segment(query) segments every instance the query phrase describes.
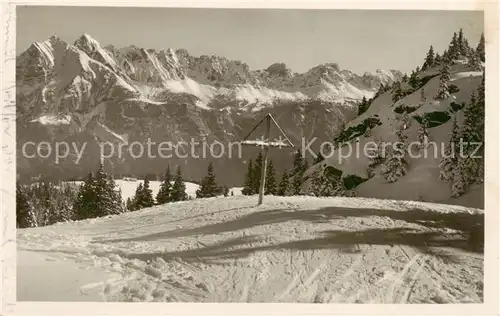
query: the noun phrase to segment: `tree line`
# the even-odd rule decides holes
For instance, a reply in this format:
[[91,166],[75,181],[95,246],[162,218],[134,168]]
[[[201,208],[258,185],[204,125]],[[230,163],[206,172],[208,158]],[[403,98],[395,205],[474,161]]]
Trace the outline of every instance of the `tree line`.
[[474,71],[480,71],[484,68],[481,63],[485,61],[485,41],[484,34],[481,34],[480,38],[475,48],[471,47],[468,41],[465,37],[461,28],[459,31],[454,33],[447,49],[444,50],[442,54],[436,53],[432,44],[429,48],[422,65],[411,71],[410,75],[404,74],[402,78],[392,83],[392,85],[382,83],[374,97],[368,99],[364,96],[358,105],[358,116],[367,111],[374,100],[383,93],[390,90],[392,97],[392,101],[395,102],[404,97],[420,89],[426,82],[430,78],[424,79],[420,78],[422,73],[434,67],[439,67],[440,84],[435,99],[446,99],[450,94],[455,92],[456,87],[449,83],[450,77],[450,66],[456,63],[461,59],[467,62],[467,66]]
[[[283,171],[279,180],[276,175],[276,171],[272,160],[269,160],[267,166],[265,182],[264,194],[269,195],[283,196],[300,195],[302,192],[302,186],[307,179],[305,176],[305,172],[309,167],[309,162],[300,149],[295,152],[292,163],[292,167]],[[262,153],[260,151],[255,159],[256,160],[249,159],[247,166],[247,170],[244,177],[242,194],[247,195],[253,195],[259,193],[263,163]],[[317,163],[325,159],[319,154],[313,163]]]
[[[170,166],[167,167],[157,195],[153,197],[148,176],[137,187],[134,196],[123,203],[122,193],[112,176],[105,172],[103,164],[99,164],[95,172],[89,172],[81,185],[77,185],[71,182],[54,182],[43,179],[35,183],[22,185],[18,183],[16,187],[16,224],[17,228],[37,227],[51,225],[60,222],[75,220],[81,220],[119,214],[138,210],[156,205],[188,200],[190,198],[186,192],[186,187],[180,167],[177,167],[175,175],[171,174]],[[213,166],[210,162],[207,169],[207,174],[202,180],[196,194],[196,198],[207,198],[221,195],[228,196],[230,192],[228,187],[217,185]]]

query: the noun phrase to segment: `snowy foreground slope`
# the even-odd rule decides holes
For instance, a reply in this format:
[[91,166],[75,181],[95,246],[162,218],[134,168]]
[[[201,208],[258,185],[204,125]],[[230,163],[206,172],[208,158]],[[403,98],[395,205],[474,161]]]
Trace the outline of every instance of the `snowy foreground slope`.
[[59,224],[39,228],[19,229],[17,233],[18,253],[17,299],[21,301],[104,301],[265,302],[374,303],[481,303],[483,294],[483,262],[482,241],[484,214],[482,210],[449,205],[356,198],[266,197],[264,205],[256,207],[256,197],[236,196],[228,198],[201,199],[164,205],[111,217]]

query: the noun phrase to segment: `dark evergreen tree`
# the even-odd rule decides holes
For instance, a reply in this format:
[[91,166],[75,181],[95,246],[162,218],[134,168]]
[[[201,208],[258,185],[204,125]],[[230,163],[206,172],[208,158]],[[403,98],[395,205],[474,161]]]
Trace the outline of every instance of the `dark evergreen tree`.
[[284,170],[277,190],[277,195],[281,196],[285,196],[289,195],[290,188],[290,184],[289,182],[290,176],[287,170]]
[[275,173],[274,165],[273,165],[272,161],[269,161],[268,166],[266,171],[265,190],[265,194],[271,195],[275,195],[277,191]]
[[463,34],[463,30],[462,27],[459,31],[457,38],[457,50],[459,55],[466,56],[468,52],[468,49],[466,41]]
[[186,192],[186,187],[182,177],[182,175],[180,167],[177,167],[176,175],[175,175],[174,179],[174,183],[172,187],[171,196],[171,201],[174,202],[180,201],[184,201],[188,199],[188,196]]
[[199,188],[196,192],[196,197],[199,198],[203,198],[214,197],[218,195],[219,190],[217,185],[214,171],[213,164],[210,162],[208,166],[207,175],[202,179],[201,184]]
[[429,121],[427,117],[424,117],[424,118],[421,125],[420,123],[418,130],[417,128],[417,137],[419,144],[419,149],[422,149],[426,147],[428,143],[428,129]]
[[434,50],[432,45],[431,45],[428,52],[424,63],[422,67],[422,70],[426,70],[428,68],[433,66],[435,62]]
[[470,102],[466,107],[464,113],[465,118],[462,132],[463,146],[463,156],[465,156],[462,163],[463,169],[461,170],[465,188],[474,183],[481,183],[484,178],[484,122],[485,118],[484,99],[484,78],[478,89],[478,98],[476,99],[475,94],[472,94]]
[[94,179],[97,198],[98,203],[97,208],[97,217],[118,214],[123,212],[123,206],[122,199],[120,193],[117,189],[114,179],[105,173],[104,167],[101,163],[94,177]]
[[336,174],[327,171],[330,169],[316,169],[311,176],[311,190],[314,196],[321,197],[342,196],[346,195],[346,192],[341,175]]
[[252,190],[253,194],[255,194],[259,192],[260,188],[261,172],[262,174],[263,159],[262,152],[260,151],[257,156],[253,170],[253,174],[252,179],[253,180],[252,185]]
[[74,219],[73,206],[75,199],[75,192],[68,185],[62,182],[56,184],[52,183],[48,183],[47,186],[48,191],[47,198],[50,199],[46,202],[47,207],[44,220],[44,225],[51,225],[60,222],[65,222]]
[[80,220],[84,219],[93,218],[98,216],[97,210],[98,204],[98,198],[95,185],[94,176],[92,172],[89,172],[84,182],[80,187],[74,207],[76,219]]
[[443,157],[441,157],[439,166],[440,168],[440,174],[439,178],[444,181],[451,181],[454,176],[454,169],[457,168],[457,164],[459,151],[459,131],[456,114],[453,119],[452,128],[448,140]]
[[466,158],[459,156],[457,159],[456,167],[452,169],[452,196],[454,197],[458,197],[465,193],[467,188],[466,179],[464,179],[465,172],[464,170],[466,169],[465,164]]
[[16,189],[16,224],[17,228],[22,228],[35,227],[39,226],[37,224],[36,217],[30,204],[29,203],[27,195],[19,184],[17,184]]
[[298,149],[294,157],[292,173],[291,174],[292,177],[291,190],[292,195],[299,195],[301,190],[301,188],[303,181],[303,177],[305,170],[305,162],[304,158],[300,149]]
[[154,201],[152,194],[152,190],[150,188],[150,183],[148,177],[146,177],[144,181],[142,195],[141,194],[142,200],[140,205],[142,209],[143,208],[151,207],[155,204]]
[[444,100],[450,97],[449,87],[450,75],[450,66],[446,63],[444,63],[441,68],[440,73],[440,81],[438,89],[436,95],[436,99]]
[[457,58],[458,58],[460,51],[459,53],[459,49],[458,36],[456,32],[454,32],[452,40],[450,43],[448,50],[448,56],[447,56],[450,60],[451,61]]
[[418,89],[420,84],[420,80],[416,71],[412,71],[409,78],[408,83],[414,90]]
[[134,204],[133,206],[133,201],[132,201],[129,196],[129,198],[127,198],[126,205],[126,210],[130,212],[130,211],[134,211],[135,209]]
[[407,170],[406,166],[405,157],[407,153],[407,139],[405,135],[403,129],[399,129],[396,133],[398,140],[394,145],[395,148],[391,151],[389,156],[382,167],[381,173],[388,182],[396,182],[400,178],[407,174]]
[[479,57],[480,61],[485,62],[485,42],[484,33],[482,33],[480,39],[476,48],[476,51]]
[[442,59],[441,55],[438,53],[437,52],[434,59],[434,63],[437,64],[441,63]]
[[478,54],[473,50],[472,49],[469,53],[468,58],[468,67],[475,71],[479,71],[483,69],[482,68],[480,61],[480,58]]
[[132,200],[130,211],[136,211],[142,208],[141,205],[142,204],[143,196],[142,196],[144,191],[143,188],[143,183],[139,183],[139,184],[136,188],[135,194]]
[[369,104],[365,96],[363,96],[362,100],[358,105],[358,115],[360,115],[364,113],[368,109],[369,105]]
[[395,102],[399,100],[399,99],[403,97],[403,92],[401,86],[401,82],[398,81],[394,83],[392,90],[392,101]]
[[255,194],[253,187],[254,179],[253,181],[254,174],[254,170],[252,160],[250,160],[248,164],[247,171],[245,175],[244,185],[242,190],[242,194],[245,195],[251,195]]
[[164,204],[170,202],[171,198],[172,182],[172,177],[170,169],[170,166],[167,166],[164,177],[156,197],[157,204]]
[[478,135],[478,141],[482,143],[482,145],[477,152],[476,155],[481,157],[478,163],[478,168],[476,182],[480,182],[480,183],[484,182],[484,167],[485,159],[484,161],[485,147],[485,113],[486,115],[485,108],[485,72],[483,71],[482,81],[478,89],[477,107],[479,108],[478,112],[479,118],[477,123],[476,128]]

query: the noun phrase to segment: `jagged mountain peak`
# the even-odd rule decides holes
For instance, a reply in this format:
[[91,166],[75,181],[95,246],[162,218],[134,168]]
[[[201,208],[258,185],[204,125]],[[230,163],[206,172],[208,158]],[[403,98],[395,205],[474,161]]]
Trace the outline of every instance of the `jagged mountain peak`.
[[292,77],[293,75],[292,71],[290,68],[289,69],[285,63],[275,63],[271,65],[265,70],[271,75],[273,75],[281,77]]

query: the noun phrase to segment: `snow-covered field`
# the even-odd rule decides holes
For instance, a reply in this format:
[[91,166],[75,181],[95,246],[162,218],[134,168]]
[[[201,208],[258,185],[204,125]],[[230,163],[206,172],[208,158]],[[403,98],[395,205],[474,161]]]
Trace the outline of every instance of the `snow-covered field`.
[[151,301],[242,302],[397,303],[482,303],[483,287],[483,254],[481,245],[484,214],[482,210],[438,204],[357,198],[266,197],[262,206],[256,206],[257,197],[236,196],[225,198],[200,199],[168,204],[111,217],[59,224],[40,228],[21,229],[17,230],[17,299],[21,301]]

